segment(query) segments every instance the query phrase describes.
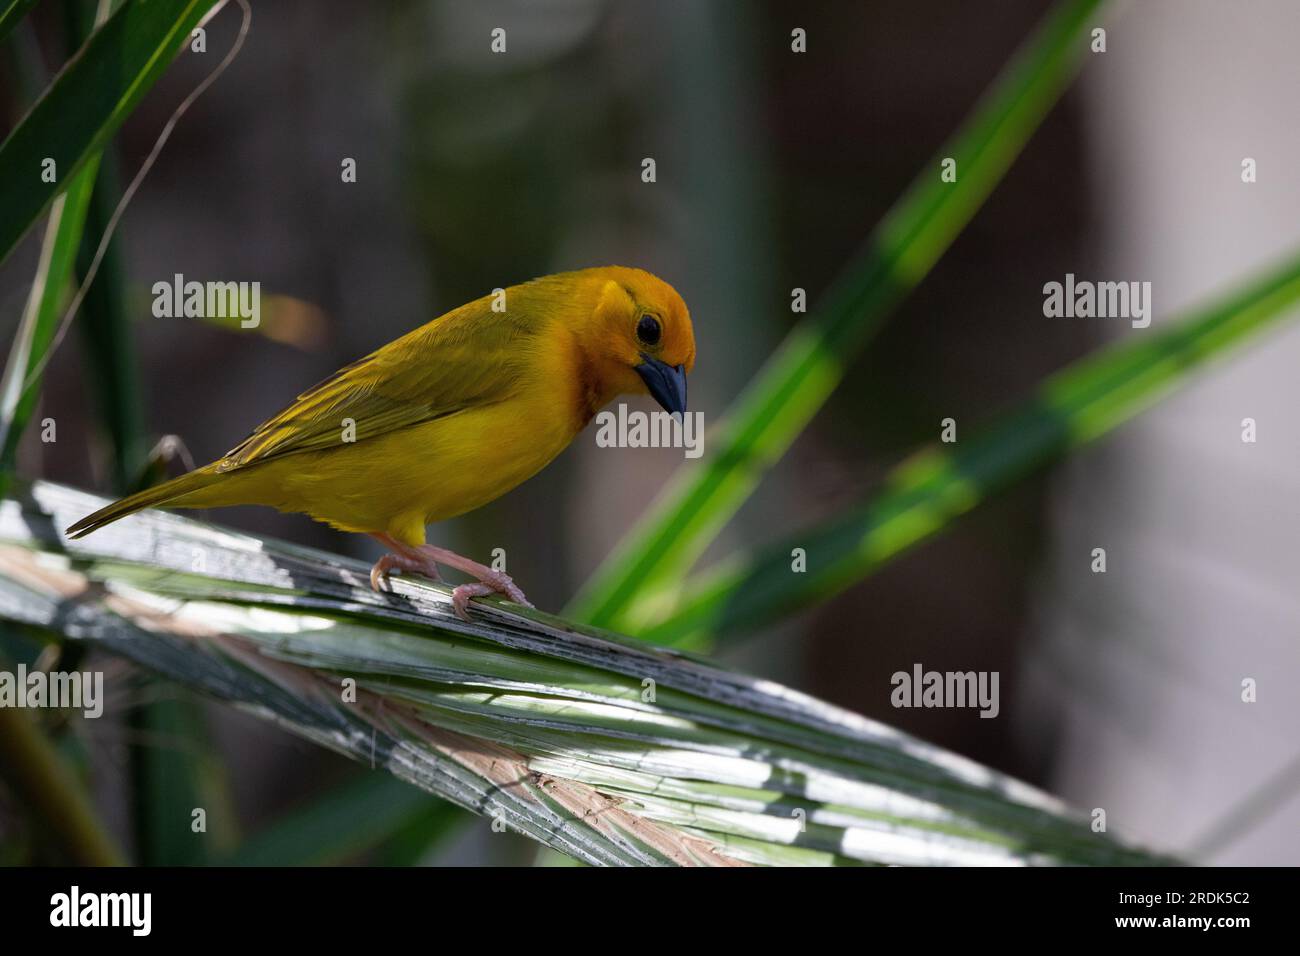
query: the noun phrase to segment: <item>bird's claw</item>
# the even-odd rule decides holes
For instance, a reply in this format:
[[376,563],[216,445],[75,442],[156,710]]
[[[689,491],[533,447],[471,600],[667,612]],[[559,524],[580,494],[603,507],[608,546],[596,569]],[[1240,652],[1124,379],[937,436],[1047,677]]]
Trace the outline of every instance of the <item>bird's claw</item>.
[[473,598],[499,593],[514,603],[531,608],[535,607],[508,575],[503,572],[495,572],[492,576],[475,583],[458,585],[452,592],[453,607],[458,617],[468,622],[468,603]]
[[377,592],[385,592],[390,590],[388,576],[390,570],[398,564],[396,556],[391,554],[386,554],[376,561],[370,572],[370,582],[373,590]]
[[503,572],[497,572],[496,576],[489,580],[484,582],[513,602],[530,608],[535,607],[528,600],[520,588],[513,582],[512,578]]
[[393,570],[418,573],[437,583],[443,580],[435,564],[431,562],[423,562],[397,554],[388,553],[382,556],[373,566],[370,572],[370,583],[376,592],[391,592],[389,573]]

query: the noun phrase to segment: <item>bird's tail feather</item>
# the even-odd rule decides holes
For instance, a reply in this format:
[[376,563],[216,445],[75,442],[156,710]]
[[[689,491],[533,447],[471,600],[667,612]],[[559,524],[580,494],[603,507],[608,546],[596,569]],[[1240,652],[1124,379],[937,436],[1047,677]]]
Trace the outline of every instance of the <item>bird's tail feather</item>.
[[66,530],[71,538],[79,538],[119,519],[146,508],[159,505],[190,506],[194,504],[183,500],[220,477],[211,466],[205,466],[117,501],[79,520]]

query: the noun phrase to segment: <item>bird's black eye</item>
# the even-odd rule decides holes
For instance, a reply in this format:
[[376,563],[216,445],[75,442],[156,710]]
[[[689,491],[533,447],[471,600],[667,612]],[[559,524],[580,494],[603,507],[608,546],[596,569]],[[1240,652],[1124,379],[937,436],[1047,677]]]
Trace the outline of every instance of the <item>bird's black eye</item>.
[[660,341],[661,335],[661,326],[659,320],[653,316],[647,314],[641,316],[637,326],[636,333],[639,340],[644,344],[650,346],[656,345]]

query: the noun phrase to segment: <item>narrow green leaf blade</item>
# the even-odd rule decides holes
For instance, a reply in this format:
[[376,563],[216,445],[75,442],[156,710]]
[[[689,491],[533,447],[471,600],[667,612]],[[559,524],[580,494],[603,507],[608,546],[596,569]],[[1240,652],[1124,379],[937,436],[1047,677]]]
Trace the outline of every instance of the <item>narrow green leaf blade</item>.
[[227,800],[218,792],[219,780],[210,767],[216,758],[201,701],[183,688],[177,688],[175,693],[131,711],[128,726],[143,742],[135,745],[128,764],[133,783],[133,810],[139,861],[142,865],[179,866],[206,864],[210,860],[214,839],[223,820],[215,819],[204,829],[195,830],[193,813],[197,808],[214,817]]
[[[1072,78],[1101,0],[1072,0],[1059,6],[1011,61],[964,126],[916,180],[877,229],[864,251],[847,269],[814,317],[794,330],[729,413],[707,462],[680,473],[567,609],[567,614],[599,626],[636,632],[643,616],[629,610],[641,593],[671,586],[690,568],[837,387],[848,361],[862,348],[891,308],[925,276],[995,187]],[[939,156],[957,159],[958,181],[945,184],[939,177]]]
[[74,268],[100,157],[96,152],[75,176],[66,193],[56,199],[47,225],[37,270],[17,336],[9,354],[3,378],[0,382],[0,469],[12,468],[18,443],[39,395],[39,380],[25,388],[28,378],[51,346],[60,321],[69,279],[74,276]]
[[35,0],[0,0],[0,42],[4,41],[13,29],[27,14],[35,4]]
[[[643,634],[661,643],[695,645],[757,626],[768,626],[782,616],[837,594],[885,563],[942,530],[948,523],[1033,469],[1057,459],[1075,447],[1105,435],[1187,381],[1205,362],[1222,356],[1295,311],[1300,302],[1300,258],[1299,254],[1235,292],[1156,333],[1138,332],[1078,362],[1046,381],[1029,401],[972,438],[953,446],[931,446],[898,465],[886,480],[884,491],[867,505],[752,556],[733,559],[687,586],[676,611]],[[790,573],[790,553],[795,545],[806,550],[807,573]]]
[[[0,181],[7,185],[0,193],[0,263],[4,260],[35,221],[92,156],[97,153],[179,51],[184,41],[217,0],[191,0],[169,3],[128,0],[91,36],[0,147]],[[41,172],[46,159],[55,160],[56,182],[46,182]]]

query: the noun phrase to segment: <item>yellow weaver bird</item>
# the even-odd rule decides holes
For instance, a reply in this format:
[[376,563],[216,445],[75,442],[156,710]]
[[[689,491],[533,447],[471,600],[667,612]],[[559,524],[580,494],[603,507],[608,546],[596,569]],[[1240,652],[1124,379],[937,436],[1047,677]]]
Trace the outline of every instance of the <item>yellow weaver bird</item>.
[[371,569],[371,586],[383,590],[390,571],[416,572],[440,582],[439,563],[478,579],[453,589],[454,610],[466,620],[469,599],[497,592],[518,603],[531,606],[509,575],[425,542],[425,526],[474,510],[519,485],[553,460],[607,403],[620,394],[649,393],[670,413],[686,414],[686,378],[696,359],[693,331],[686,305],[672,286],[644,270],[611,266],[545,276],[478,299],[441,316],[342,369],[304,393],[219,460],[102,508],[67,529],[76,538],[146,507],[206,508],[253,503],[304,514],[337,528],[372,535],[390,551]]

